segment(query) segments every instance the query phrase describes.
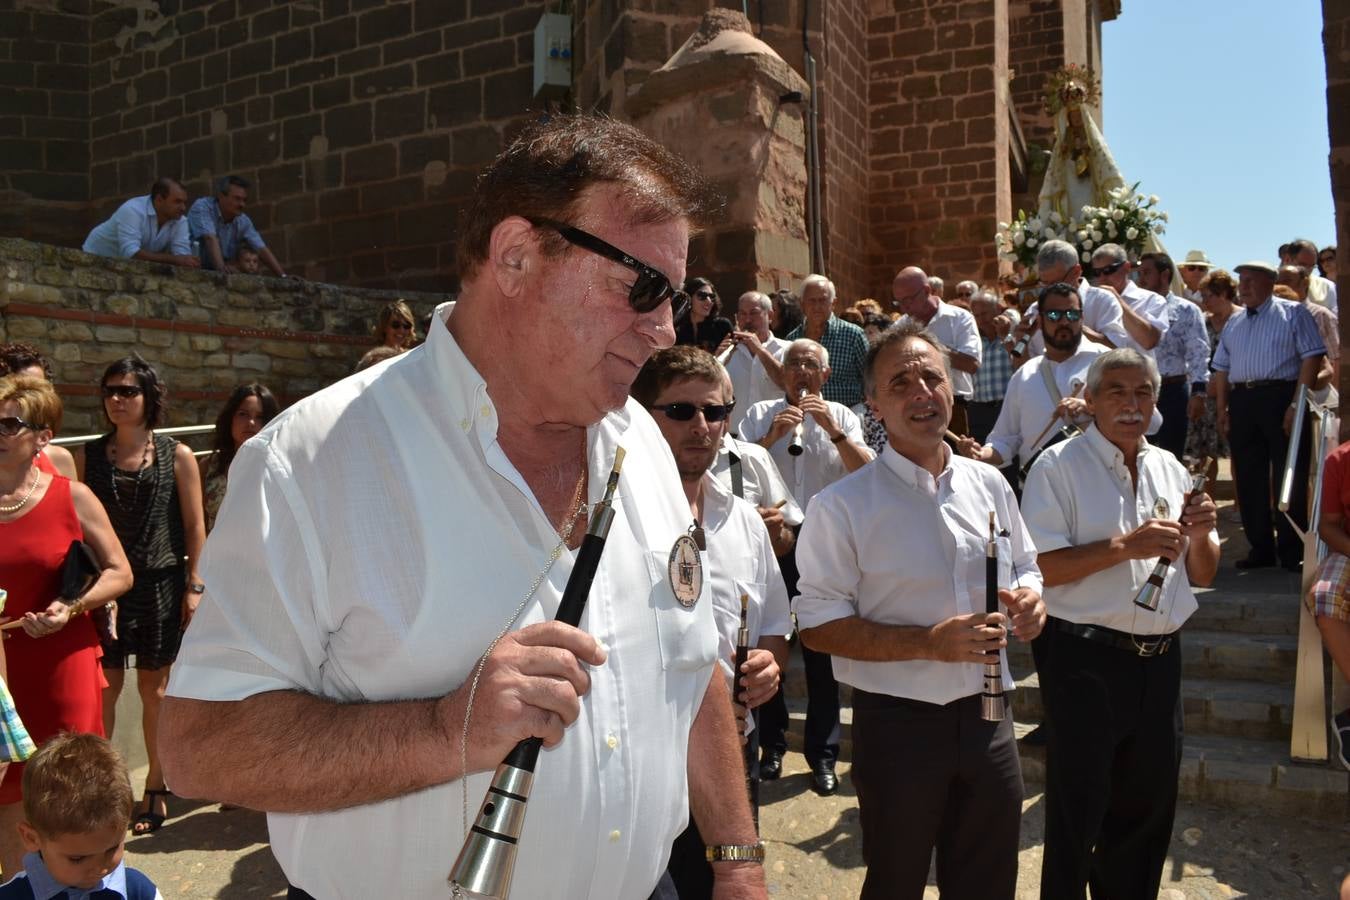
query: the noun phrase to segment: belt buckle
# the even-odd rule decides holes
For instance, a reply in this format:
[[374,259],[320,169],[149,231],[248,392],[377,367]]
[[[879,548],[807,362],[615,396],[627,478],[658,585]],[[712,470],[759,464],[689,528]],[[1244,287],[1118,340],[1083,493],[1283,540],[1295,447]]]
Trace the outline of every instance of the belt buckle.
[[1164,653],[1170,646],[1170,638],[1166,637],[1161,637],[1151,642],[1136,641],[1135,644],[1138,656],[1145,658],[1150,658]]

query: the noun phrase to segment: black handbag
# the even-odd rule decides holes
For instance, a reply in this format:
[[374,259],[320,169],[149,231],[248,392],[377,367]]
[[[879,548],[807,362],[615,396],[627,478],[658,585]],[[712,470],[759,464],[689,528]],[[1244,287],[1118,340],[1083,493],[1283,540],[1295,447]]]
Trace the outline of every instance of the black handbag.
[[[73,540],[70,545],[61,571],[61,599],[69,604],[75,602],[96,582],[101,572],[101,566],[89,545],[79,540]],[[116,603],[114,601],[89,611],[101,641],[106,643],[116,641]]]

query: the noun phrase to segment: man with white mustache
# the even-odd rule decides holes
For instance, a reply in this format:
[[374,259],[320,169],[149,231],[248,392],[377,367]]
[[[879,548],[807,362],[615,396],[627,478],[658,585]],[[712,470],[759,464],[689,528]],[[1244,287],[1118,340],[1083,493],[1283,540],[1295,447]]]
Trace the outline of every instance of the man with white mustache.
[[[1154,360],[1126,347],[1098,356],[1088,371],[1086,397],[1093,422],[1082,435],[1047,449],[1032,467],[1022,497],[1022,514],[1038,552],[1049,620],[1033,647],[1044,707],[1047,738],[1045,842],[1041,886],[1042,900],[1082,900],[1089,884],[1094,897],[1156,897],[1173,825],[1182,748],[1179,629],[1198,606],[1190,584],[1209,585],[1220,561],[1214,502],[1201,490],[1192,494],[1189,474],[1170,452],[1149,444],[1144,435],[1161,385]],[[1132,601],[1160,558],[1172,560],[1153,610]]]

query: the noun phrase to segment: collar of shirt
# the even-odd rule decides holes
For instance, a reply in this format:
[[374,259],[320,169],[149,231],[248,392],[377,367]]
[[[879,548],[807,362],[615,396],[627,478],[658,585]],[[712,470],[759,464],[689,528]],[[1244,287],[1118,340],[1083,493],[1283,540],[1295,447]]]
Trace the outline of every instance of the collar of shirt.
[[929,497],[937,497],[940,491],[950,486],[952,473],[950,448],[944,442],[941,447],[943,454],[943,469],[936,478],[926,469],[913,462],[901,454],[888,442],[882,451],[879,459],[907,485]]
[[150,226],[150,231],[153,236],[165,223],[159,221],[153,203],[153,199],[152,195],[145,195],[144,197],[139,198],[143,214],[148,221]]
[[[1129,470],[1124,461],[1124,453],[1119,447],[1107,439],[1093,423],[1087,427],[1084,433],[1085,439],[1106,468],[1115,473],[1128,479],[1130,475]],[[1152,449],[1146,438],[1141,437],[1136,460],[1136,472],[1143,466],[1147,455]]]
[[83,900],[100,891],[110,891],[126,900],[125,867],[124,861],[92,888],[85,889],[68,886],[58,883],[46,867],[40,853],[31,851],[23,857],[24,871],[34,895],[35,900],[52,900],[61,896],[69,900]]

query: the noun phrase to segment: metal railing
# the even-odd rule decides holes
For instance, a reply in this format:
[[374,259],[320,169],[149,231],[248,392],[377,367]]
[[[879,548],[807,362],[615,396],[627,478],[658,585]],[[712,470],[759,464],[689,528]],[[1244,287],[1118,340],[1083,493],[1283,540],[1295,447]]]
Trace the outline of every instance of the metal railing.
[[[213,423],[206,425],[180,426],[153,429],[156,434],[171,436],[183,436],[213,433],[216,427]],[[57,438],[51,441],[52,445],[63,446],[75,446],[82,445],[102,437],[104,433],[97,433]],[[211,454],[211,450],[195,451],[194,455],[200,458]]]

